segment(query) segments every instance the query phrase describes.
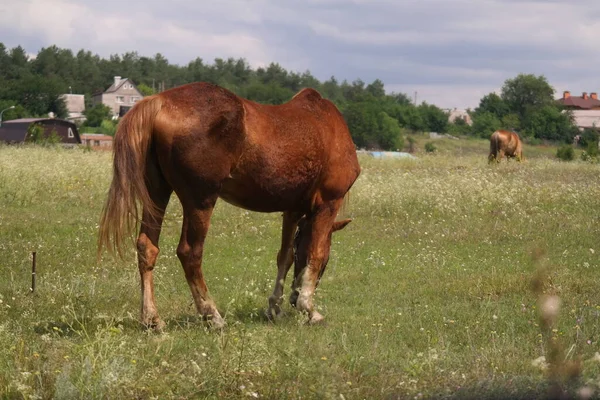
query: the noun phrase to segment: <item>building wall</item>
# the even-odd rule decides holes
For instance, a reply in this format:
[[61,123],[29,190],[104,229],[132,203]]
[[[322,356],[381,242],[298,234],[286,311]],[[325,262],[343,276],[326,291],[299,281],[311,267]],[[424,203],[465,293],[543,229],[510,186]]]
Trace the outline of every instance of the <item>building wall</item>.
[[97,134],[82,134],[81,138],[82,140],[82,144],[88,146],[92,147],[111,148],[112,146],[112,137],[107,135]]
[[76,144],[80,143],[79,134],[77,128],[74,124],[68,123],[58,120],[46,120],[37,124],[44,127],[44,134],[47,136],[51,135],[54,130],[60,138],[62,143],[67,143]]
[[102,103],[110,108],[114,117],[119,115],[120,106],[133,106],[135,103],[143,98],[142,94],[138,91],[132,83],[127,80],[124,84],[119,87],[117,91],[106,93],[106,92],[93,96],[93,103],[95,104]]

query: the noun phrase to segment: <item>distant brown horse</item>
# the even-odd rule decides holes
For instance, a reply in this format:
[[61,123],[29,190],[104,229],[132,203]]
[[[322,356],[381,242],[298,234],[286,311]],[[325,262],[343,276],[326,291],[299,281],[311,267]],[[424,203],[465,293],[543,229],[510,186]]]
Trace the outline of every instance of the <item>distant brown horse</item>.
[[280,313],[285,277],[294,260],[294,239],[299,221],[303,219],[305,226],[301,235],[303,257],[296,269],[290,298],[299,310],[307,313],[311,324],[324,318],[313,308],[313,293],[329,256],[332,232],[348,222],[335,223],[335,219],[347,193],[360,173],[356,152],[345,121],[335,105],[312,89],[304,89],[283,105],[262,105],[239,97],[223,88],[207,83],[194,83],[166,91],[139,101],[122,119],[114,139],[113,178],[101,219],[99,238],[99,252],[105,247],[122,255],[123,242],[131,233],[139,219],[141,206],[141,223],[137,244],[142,296],[141,321],[147,326],[159,330],[164,326],[158,314],[154,299],[153,270],[159,251],[158,242],[165,210],[172,192],[178,196],[183,208],[183,227],[177,251],[198,312],[217,328],[224,326],[224,321],[209,294],[202,271],[202,254],[212,212],[218,198],[245,209],[262,212],[283,212],[282,240],[277,257],[278,271],[273,293],[269,298],[268,314],[273,317]]
[[523,161],[522,147],[522,143],[520,138],[517,133],[504,130],[498,130],[493,133],[490,138],[490,153],[488,158],[489,162],[495,161],[500,162],[505,155],[508,159],[512,157],[517,159],[517,161]]

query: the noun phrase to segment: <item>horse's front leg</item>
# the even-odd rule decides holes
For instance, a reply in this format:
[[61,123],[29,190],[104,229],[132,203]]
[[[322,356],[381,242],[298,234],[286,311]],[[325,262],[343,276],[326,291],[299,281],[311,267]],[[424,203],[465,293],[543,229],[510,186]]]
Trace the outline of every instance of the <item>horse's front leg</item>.
[[308,314],[309,320],[308,322],[312,324],[322,321],[324,318],[319,312],[315,310],[313,302],[313,295],[319,280],[329,258],[331,243],[331,238],[334,222],[342,200],[337,200],[322,204],[310,217],[309,225],[310,229],[310,235],[308,238],[305,266],[297,266],[299,270],[294,283],[294,291],[291,300],[295,300],[297,309]]

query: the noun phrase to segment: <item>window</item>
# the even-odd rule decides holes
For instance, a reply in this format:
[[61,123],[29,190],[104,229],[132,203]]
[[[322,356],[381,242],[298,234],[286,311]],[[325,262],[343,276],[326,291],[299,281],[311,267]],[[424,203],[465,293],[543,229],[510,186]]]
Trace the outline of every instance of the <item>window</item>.
[[68,138],[73,138],[74,136],[72,129],[69,126],[68,131]]
[[94,145],[96,146],[100,146],[100,141],[98,140],[94,140]]
[[131,96],[130,98],[130,102],[133,103],[137,102],[138,100],[139,102],[139,97],[137,96]]
[[116,102],[119,103],[124,103],[124,96],[116,96]]

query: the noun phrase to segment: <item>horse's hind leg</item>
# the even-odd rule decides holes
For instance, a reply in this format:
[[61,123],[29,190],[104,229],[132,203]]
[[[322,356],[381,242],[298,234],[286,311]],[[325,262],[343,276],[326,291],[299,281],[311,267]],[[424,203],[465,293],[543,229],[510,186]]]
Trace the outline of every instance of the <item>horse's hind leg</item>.
[[155,302],[154,294],[153,271],[159,252],[158,242],[164,215],[172,190],[164,180],[158,180],[159,184],[153,188],[149,188],[150,196],[157,208],[157,212],[154,216],[146,210],[143,211],[142,221],[139,235],[137,240],[138,260],[138,265],[141,281],[142,302],[141,307],[141,323],[147,327],[160,331],[164,327],[164,323],[160,320]]
[[[500,163],[505,156],[505,154],[504,150],[499,150],[497,158],[497,162]],[[508,161],[508,156],[507,158],[507,163]]]
[[208,290],[202,271],[202,259],[204,243],[210,224],[210,219],[217,196],[201,201],[199,206],[189,207],[184,204],[184,216],[182,232],[180,242],[177,250],[177,254],[181,262],[198,312],[215,328],[220,328],[224,327],[225,323],[218,311],[214,302],[210,297]]
[[269,307],[267,311],[267,316],[270,320],[280,314],[281,310],[281,305],[283,298],[283,287],[286,276],[294,260],[294,252],[293,247],[294,235],[299,221],[302,216],[301,214],[292,212],[285,212],[283,215],[281,247],[277,255],[277,263],[278,271],[273,292],[269,299]]
[[328,202],[321,205],[313,214],[310,218],[311,235],[307,255],[307,265],[298,275],[294,283],[294,287],[299,293],[296,303],[296,307],[301,311],[308,313],[309,319],[309,323],[317,323],[323,320],[321,314],[314,309],[313,300],[313,295],[322,271],[329,257],[331,242],[332,227],[343,199]]

